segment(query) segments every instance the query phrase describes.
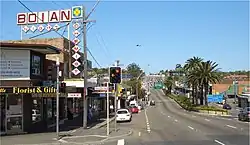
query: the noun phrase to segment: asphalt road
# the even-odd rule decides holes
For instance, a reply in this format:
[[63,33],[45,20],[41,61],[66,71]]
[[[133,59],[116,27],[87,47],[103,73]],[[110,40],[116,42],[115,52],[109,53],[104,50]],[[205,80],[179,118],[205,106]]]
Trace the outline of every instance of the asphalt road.
[[125,125],[125,127],[129,127],[133,128],[134,132],[132,137],[127,137],[114,140],[110,142],[105,143],[104,145],[123,145],[123,141],[127,145],[249,145],[249,123],[239,122],[238,120],[231,118],[218,117],[196,114],[197,113],[188,112],[180,108],[175,102],[163,95],[162,91],[156,90],[152,90],[151,95],[152,99],[156,100],[156,106],[147,108],[147,109],[136,116],[132,122]]

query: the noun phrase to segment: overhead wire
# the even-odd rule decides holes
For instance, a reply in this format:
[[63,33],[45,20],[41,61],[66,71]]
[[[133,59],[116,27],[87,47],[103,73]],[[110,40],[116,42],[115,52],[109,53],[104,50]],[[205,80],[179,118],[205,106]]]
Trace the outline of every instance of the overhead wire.
[[[24,3],[19,0],[18,1],[19,3],[30,12],[33,13],[34,13],[32,10],[27,7]],[[92,57],[99,67],[101,67],[101,66],[96,59],[92,54],[92,52],[87,48],[88,51]],[[54,30],[52,31],[54,31],[59,35],[65,39],[71,42],[71,40],[70,40],[58,32]],[[40,36],[44,34],[51,32],[49,31],[47,32],[46,32],[42,34],[38,35]],[[64,26],[62,27],[67,27],[65,26],[69,25],[69,23]],[[38,16],[37,17],[38,19],[42,21]],[[33,38],[35,37],[30,37],[30,39]],[[93,12],[93,9],[92,10]]]

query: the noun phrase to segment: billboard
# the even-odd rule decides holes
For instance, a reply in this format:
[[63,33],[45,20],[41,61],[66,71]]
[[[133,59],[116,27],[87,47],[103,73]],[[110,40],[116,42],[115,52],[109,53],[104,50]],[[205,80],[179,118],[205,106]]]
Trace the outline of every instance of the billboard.
[[22,13],[18,13],[17,16],[17,24],[20,25],[35,24],[52,23],[66,22],[70,22],[73,19],[83,18],[83,7],[81,6],[75,6],[71,8],[73,9],[58,10],[48,11],[36,12]]
[[207,95],[207,99],[208,103],[222,103],[223,101],[224,95],[222,94],[219,94],[215,95]]
[[1,63],[0,70],[0,80],[29,80],[30,78],[30,51],[28,50],[8,50],[2,49],[0,52],[0,65]]

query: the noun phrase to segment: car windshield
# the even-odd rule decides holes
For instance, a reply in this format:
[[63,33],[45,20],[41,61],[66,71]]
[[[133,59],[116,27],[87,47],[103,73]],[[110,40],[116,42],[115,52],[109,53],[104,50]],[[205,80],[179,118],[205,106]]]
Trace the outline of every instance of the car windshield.
[[127,114],[129,112],[126,110],[120,110],[122,111],[118,111],[117,114]]

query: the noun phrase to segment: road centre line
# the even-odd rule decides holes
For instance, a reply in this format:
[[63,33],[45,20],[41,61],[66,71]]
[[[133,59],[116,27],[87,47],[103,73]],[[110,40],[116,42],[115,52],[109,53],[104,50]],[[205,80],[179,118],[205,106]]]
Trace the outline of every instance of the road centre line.
[[225,144],[217,140],[214,140],[215,142],[221,145],[225,145]]
[[179,121],[175,119],[174,121],[177,122]]

